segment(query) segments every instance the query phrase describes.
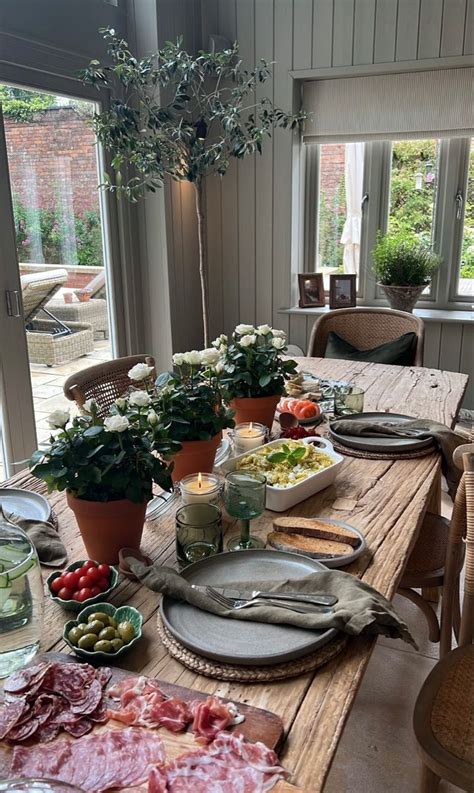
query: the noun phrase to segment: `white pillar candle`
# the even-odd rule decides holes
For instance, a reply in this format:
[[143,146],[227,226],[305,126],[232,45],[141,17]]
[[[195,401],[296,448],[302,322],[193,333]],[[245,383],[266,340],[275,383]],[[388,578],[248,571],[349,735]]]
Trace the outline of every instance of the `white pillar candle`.
[[233,437],[236,454],[241,454],[261,446],[265,443],[267,428],[261,424],[251,422],[249,423],[242,423],[237,425],[234,430]]
[[181,481],[179,485],[182,498],[184,504],[203,503],[211,503],[215,501],[219,495],[220,487],[219,479],[212,474],[204,473],[197,473],[184,477]]

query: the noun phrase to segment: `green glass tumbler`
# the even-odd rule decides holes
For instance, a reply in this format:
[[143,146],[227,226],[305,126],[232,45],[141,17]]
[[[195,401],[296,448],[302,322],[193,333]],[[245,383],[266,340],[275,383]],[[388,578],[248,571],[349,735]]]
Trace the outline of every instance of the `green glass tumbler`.
[[181,564],[186,565],[222,552],[222,512],[215,505],[204,503],[196,503],[182,506],[176,513],[176,551],[178,560]]
[[363,412],[364,406],[364,390],[358,386],[350,385],[349,386],[338,389],[335,394],[334,401],[334,412],[335,416],[340,417]]
[[255,536],[250,535],[250,520],[261,515],[265,508],[266,484],[266,477],[259,472],[240,470],[227,474],[224,485],[224,504],[230,516],[240,519],[241,532],[240,536],[232,537],[227,544],[228,551],[255,549],[264,547],[264,542]]

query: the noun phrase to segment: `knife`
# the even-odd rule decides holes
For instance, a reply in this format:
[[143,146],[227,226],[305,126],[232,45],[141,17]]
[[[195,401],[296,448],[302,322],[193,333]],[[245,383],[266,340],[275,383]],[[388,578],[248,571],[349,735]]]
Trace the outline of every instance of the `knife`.
[[[251,600],[255,598],[267,598],[277,600],[292,601],[302,603],[307,603],[324,606],[332,606],[339,600],[335,596],[316,593],[274,592],[269,592],[257,590],[249,591],[242,591],[213,585],[213,588],[220,592],[226,597],[243,600]],[[206,593],[206,587],[197,585],[192,585],[193,589]]]

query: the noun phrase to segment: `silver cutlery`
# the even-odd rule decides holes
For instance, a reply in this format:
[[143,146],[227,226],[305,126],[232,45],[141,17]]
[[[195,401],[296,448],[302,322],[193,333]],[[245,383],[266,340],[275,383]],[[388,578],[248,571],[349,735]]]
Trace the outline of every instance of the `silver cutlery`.
[[268,598],[241,599],[226,597],[216,590],[211,587],[206,587],[206,591],[210,598],[225,608],[235,610],[240,610],[256,606],[266,606],[270,605],[295,612],[302,613],[330,613],[334,611],[331,607],[293,601],[275,600]]
[[222,595],[223,597],[245,601],[246,600],[252,600],[256,598],[268,598],[274,600],[292,601],[306,603],[323,606],[332,606],[336,604],[339,599],[335,596],[316,593],[298,593],[294,592],[282,593],[269,592],[258,590],[254,590],[245,592],[228,588],[205,587],[192,585],[193,588],[199,591],[205,591],[212,590]]

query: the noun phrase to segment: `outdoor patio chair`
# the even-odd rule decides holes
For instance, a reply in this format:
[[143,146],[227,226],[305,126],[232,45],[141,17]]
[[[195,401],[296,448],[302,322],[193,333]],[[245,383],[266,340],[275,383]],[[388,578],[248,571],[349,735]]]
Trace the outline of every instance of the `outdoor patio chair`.
[[[422,762],[420,793],[436,793],[442,778],[466,791],[472,791],[474,779],[474,603],[474,444],[469,449],[462,454],[464,469],[463,477],[457,491],[451,525],[446,563],[446,578],[442,609],[443,638],[441,659],[428,676],[416,701],[414,713],[414,729]],[[460,559],[463,553],[463,544],[466,550],[465,587],[458,646],[455,650],[450,650],[453,620],[454,616],[452,606],[459,574]]]
[[308,350],[308,357],[324,357],[329,333],[333,331],[346,341],[361,350],[367,350],[396,339],[405,333],[412,332],[416,334],[417,341],[411,365],[418,366],[423,366],[424,324],[420,318],[412,314],[392,309],[380,308],[365,308],[361,307],[333,310],[321,315],[313,325]]
[[108,339],[109,335],[107,304],[105,297],[106,290],[105,271],[101,271],[83,289],[75,289],[74,291],[78,298],[82,295],[89,295],[88,299],[83,302],[79,299],[71,303],[65,303],[61,296],[57,296],[48,303],[47,307],[58,318],[66,322],[80,322],[89,324],[93,327],[94,340]]
[[[24,316],[30,362],[52,366],[67,362],[93,351],[94,347],[91,325],[86,323],[71,322],[67,324],[51,312],[47,307],[49,301],[65,283],[68,276],[67,270],[61,268],[53,270],[23,275],[20,276]],[[38,315],[43,312],[49,319],[39,319]]]
[[156,377],[154,357],[147,355],[136,355],[134,356],[124,357],[89,367],[70,376],[64,383],[63,387],[65,396],[70,400],[76,402],[80,409],[88,399],[94,399],[99,407],[98,412],[100,416],[106,415],[114,401],[125,393],[133,383],[128,376],[128,371],[138,363],[145,363],[154,368],[153,376]]

